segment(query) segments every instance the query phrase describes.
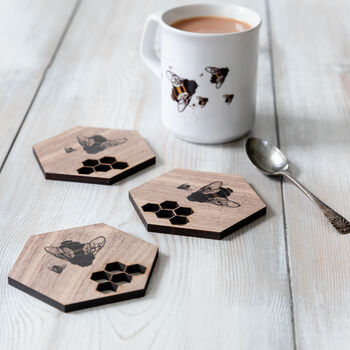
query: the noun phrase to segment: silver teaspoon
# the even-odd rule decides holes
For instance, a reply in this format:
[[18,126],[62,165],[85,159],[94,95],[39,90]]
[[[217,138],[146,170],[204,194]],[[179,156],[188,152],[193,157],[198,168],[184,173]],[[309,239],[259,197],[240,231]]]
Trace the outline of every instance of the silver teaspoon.
[[250,137],[246,143],[246,151],[249,158],[254,165],[265,174],[271,176],[277,176],[279,175],[284,176],[297,186],[316,206],[320,208],[329,221],[340,234],[345,234],[350,233],[350,222],[325,204],[313,194],[298,181],[292,177],[292,176],[288,171],[288,166],[289,166],[287,157],[276,147],[268,143],[268,141],[253,137]]

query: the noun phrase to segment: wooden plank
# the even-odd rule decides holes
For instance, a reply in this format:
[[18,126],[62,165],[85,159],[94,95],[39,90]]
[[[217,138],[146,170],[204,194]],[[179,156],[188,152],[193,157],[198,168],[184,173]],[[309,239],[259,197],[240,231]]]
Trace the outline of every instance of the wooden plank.
[[[348,39],[350,34],[348,14],[350,10],[350,2],[339,0],[329,1],[296,1],[284,0],[271,2],[270,7],[272,22],[273,50],[274,54],[278,118],[280,127],[282,148],[288,155],[292,163],[292,172],[324,201],[348,219],[350,215],[349,195],[350,181],[349,175],[350,169],[349,155],[350,151],[349,133],[350,127],[350,56]],[[294,302],[297,349],[348,349],[350,341],[350,319],[348,313],[350,306],[350,273],[349,264],[350,236],[339,235],[312,203],[291,184],[284,185],[288,237]]]
[[[43,303],[5,285],[5,278],[1,280],[2,302],[0,313],[4,325],[0,329],[0,348],[69,349],[114,347],[120,349],[262,349],[292,349],[293,345],[288,280],[284,240],[280,183],[272,181],[256,171],[246,158],[243,140],[231,144],[203,146],[182,142],[169,135],[160,123],[159,82],[141,62],[138,51],[138,43],[145,18],[150,13],[163,8],[178,5],[179,1],[131,1],[127,0],[98,2],[88,0],[83,2],[55,61],[47,76],[0,177],[0,210],[1,274],[7,274],[29,235],[99,222],[104,222],[159,246],[160,254],[147,294],[142,300],[126,301],[113,306],[104,306],[71,315],[63,315]],[[266,216],[220,241],[165,235],[147,232],[127,197],[129,190],[175,167],[242,175],[261,196],[269,208]],[[156,166],[145,170],[113,186],[45,181],[31,152],[33,144],[78,125],[89,125],[102,127],[138,129],[160,159]],[[266,26],[263,26],[260,53],[257,121],[253,133],[276,141],[270,73],[270,60]],[[266,20],[264,2],[255,0],[237,2],[257,9]]]
[[23,121],[40,84],[45,75],[54,55],[56,49],[75,6],[76,1],[64,0],[60,1],[50,0],[2,0],[0,4],[0,46],[1,50],[0,63],[0,138],[2,142],[0,149],[0,167]]

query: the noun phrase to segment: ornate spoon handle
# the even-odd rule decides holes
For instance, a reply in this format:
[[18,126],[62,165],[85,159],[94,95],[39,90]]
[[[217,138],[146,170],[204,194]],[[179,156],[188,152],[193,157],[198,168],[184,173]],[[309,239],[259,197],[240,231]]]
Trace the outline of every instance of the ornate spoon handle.
[[341,234],[346,234],[350,233],[350,222],[342,216],[332,209],[319,199],[312,193],[303,185],[298,181],[291,176],[288,172],[284,171],[279,173],[286,177],[298,187],[314,204],[320,208],[329,221],[337,231]]

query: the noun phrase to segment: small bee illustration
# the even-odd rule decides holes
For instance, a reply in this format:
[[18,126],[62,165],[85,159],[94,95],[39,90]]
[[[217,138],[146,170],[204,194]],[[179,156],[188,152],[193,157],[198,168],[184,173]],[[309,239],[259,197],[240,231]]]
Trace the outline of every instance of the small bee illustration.
[[201,107],[202,108],[205,106],[208,101],[208,98],[199,96],[197,96],[198,100],[199,100],[198,103]]
[[[202,187],[197,191],[191,193],[187,198],[188,200],[193,202],[208,203],[219,206],[226,207],[235,208],[240,207],[240,204],[227,198],[233,193],[233,189],[222,187],[224,182],[220,181],[215,181]],[[184,184],[176,188],[179,188],[189,190],[190,185]]]
[[189,184],[185,183],[186,184],[183,184],[177,187],[177,189],[181,189],[189,191],[191,187]]
[[58,247],[50,246],[44,248],[46,252],[60,259],[68,261],[72,264],[77,265],[83,267],[91,265],[97,253],[102,249],[105,244],[106,240],[104,236],[100,236],[95,238],[88,243],[82,243],[70,240],[63,241]]
[[67,147],[64,147],[66,153],[71,153],[75,151],[76,151],[76,149],[70,146],[65,146]]
[[172,85],[172,91],[171,96],[174,101],[178,103],[178,111],[183,112],[189,104],[198,86],[197,81],[185,79],[180,77],[174,73],[168,70],[166,74]]
[[207,67],[206,66],[205,71],[211,74],[211,77],[210,82],[214,84],[215,84],[217,89],[221,87],[224,82],[229,70],[228,68],[221,68],[211,67]]
[[118,138],[113,140],[109,140],[104,137],[105,136],[99,135],[94,135],[90,137],[89,137],[82,135],[78,135],[77,137],[78,141],[85,151],[86,153],[91,154],[95,154],[100,152],[108,148],[116,146],[124,143],[127,142],[127,138]]
[[59,274],[65,269],[67,265],[65,264],[61,265],[54,265],[50,267],[49,266],[49,270],[51,270],[51,271],[56,273]]
[[232,94],[224,94],[223,96],[225,99],[225,103],[229,105],[230,105],[234,97],[234,95]]

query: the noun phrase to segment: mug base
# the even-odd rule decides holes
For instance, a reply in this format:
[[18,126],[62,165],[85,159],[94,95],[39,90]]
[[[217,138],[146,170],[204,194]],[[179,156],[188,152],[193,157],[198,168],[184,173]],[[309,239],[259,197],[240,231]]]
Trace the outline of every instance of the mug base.
[[221,139],[215,138],[201,138],[191,137],[175,133],[175,132],[171,131],[169,132],[177,138],[183,141],[196,144],[219,144],[228,143],[240,139],[248,133],[249,133],[250,129],[238,135],[228,137],[226,138],[219,138]]

